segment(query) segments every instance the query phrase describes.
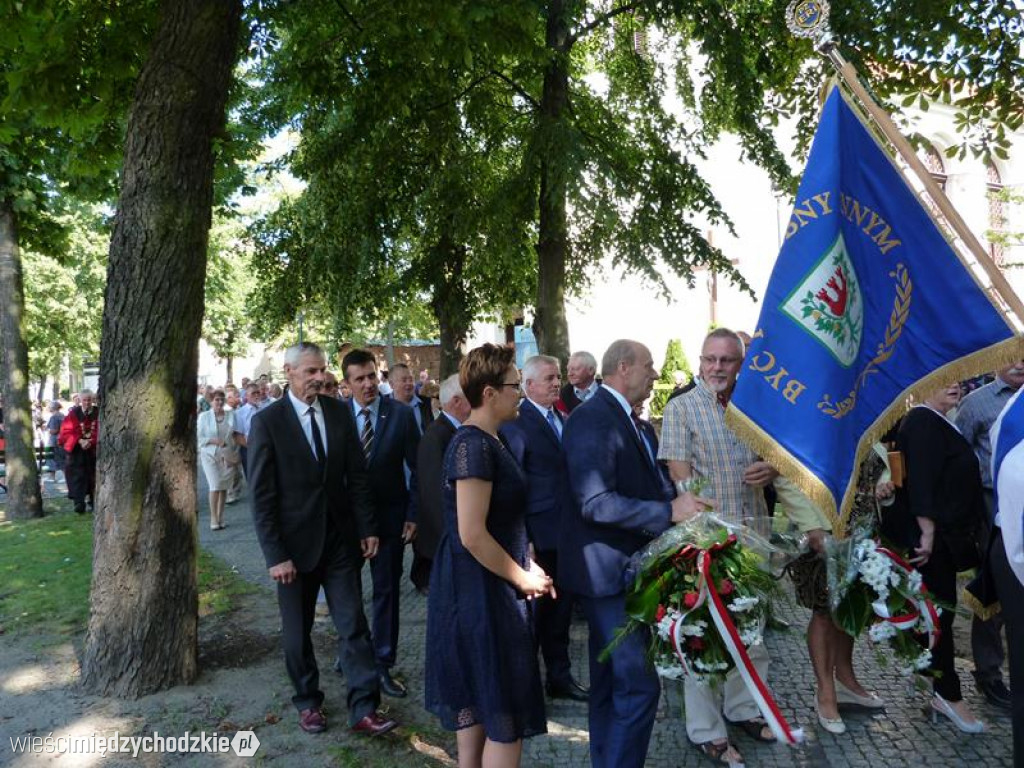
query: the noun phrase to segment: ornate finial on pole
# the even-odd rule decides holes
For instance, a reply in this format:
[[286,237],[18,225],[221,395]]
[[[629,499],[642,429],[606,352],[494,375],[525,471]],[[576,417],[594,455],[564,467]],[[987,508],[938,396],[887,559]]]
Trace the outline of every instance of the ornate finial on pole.
[[1017,328],[1024,326],[1024,302],[1016,294],[1003,274],[934,180],[909,143],[893,123],[890,117],[874,100],[862,84],[854,67],[842,56],[828,24],[830,8],[828,0],[791,0],[786,9],[786,25],[794,36],[811,39],[817,52],[827,57],[848,87],[856,96],[864,109],[914,172],[929,195],[940,210],[946,221],[988,276],[995,291],[1017,319]]
[[826,49],[833,44],[834,40],[828,24],[830,11],[830,6],[827,0],[792,0],[787,7],[786,12],[787,27],[793,35],[811,39],[816,49],[821,50]]

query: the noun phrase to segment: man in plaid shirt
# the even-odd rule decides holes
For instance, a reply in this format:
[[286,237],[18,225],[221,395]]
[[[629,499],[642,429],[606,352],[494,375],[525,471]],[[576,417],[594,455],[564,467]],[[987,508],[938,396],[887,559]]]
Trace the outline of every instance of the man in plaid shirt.
[[[718,500],[717,515],[730,521],[741,522],[765,534],[769,533],[770,523],[763,488],[779,474],[740,440],[725,423],[724,415],[745,355],[744,342],[735,332],[719,327],[705,337],[700,358],[700,377],[693,389],[671,400],[665,410],[658,460],[666,461],[673,481],[680,484],[698,477],[707,483],[700,494]],[[687,732],[689,739],[707,754],[738,762],[738,754],[728,741],[725,719],[736,724],[757,740],[770,742],[776,740],[734,669],[720,690],[686,680],[684,686]],[[763,644],[748,648],[749,657],[765,680],[769,657]]]

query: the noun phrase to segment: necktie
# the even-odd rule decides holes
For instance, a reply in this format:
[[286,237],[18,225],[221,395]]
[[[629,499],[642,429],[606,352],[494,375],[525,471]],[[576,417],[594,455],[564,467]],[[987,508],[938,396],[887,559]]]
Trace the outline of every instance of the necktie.
[[654,463],[653,451],[650,444],[647,439],[640,419],[634,411],[631,414],[634,426],[637,432],[646,454],[652,463]]
[[316,459],[319,464],[323,465],[325,461],[325,451],[319,427],[316,418],[316,412],[314,408],[310,407],[307,412],[310,417],[314,452]]
[[372,449],[374,438],[374,432],[372,422],[371,412],[368,408],[364,408],[359,412],[364,419],[363,427],[360,436],[361,445],[366,459],[369,460]]
[[559,441],[561,438],[561,433],[559,427],[558,419],[554,412],[554,408],[549,408],[547,411],[547,420]]

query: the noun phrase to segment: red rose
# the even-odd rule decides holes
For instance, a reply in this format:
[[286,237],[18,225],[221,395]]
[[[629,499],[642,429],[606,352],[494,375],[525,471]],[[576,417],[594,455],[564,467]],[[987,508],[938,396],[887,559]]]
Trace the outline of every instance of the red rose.
[[701,638],[697,637],[690,637],[687,642],[688,646],[691,650],[695,652],[701,652],[704,648],[704,642]]
[[687,609],[692,609],[697,603],[699,596],[697,592],[689,592],[684,595],[684,604]]
[[657,608],[656,616],[655,617],[656,621],[660,622],[665,616],[667,611],[663,605],[659,604]]
[[727,579],[723,579],[718,586],[718,593],[724,596],[728,595],[734,592],[735,588],[732,582]]

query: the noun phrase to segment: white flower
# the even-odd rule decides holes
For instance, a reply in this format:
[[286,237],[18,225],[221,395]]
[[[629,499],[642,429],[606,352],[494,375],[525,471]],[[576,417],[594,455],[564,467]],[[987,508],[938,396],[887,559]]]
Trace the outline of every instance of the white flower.
[[686,622],[680,627],[680,633],[684,636],[703,637],[708,624],[705,621],[697,620],[698,621]]
[[681,679],[685,674],[685,673],[681,665],[664,665],[655,663],[655,669],[659,677],[675,680],[676,679]]
[[732,602],[728,607],[731,613],[743,613],[751,610],[760,602],[758,597],[737,597]]
[[729,664],[723,662],[709,663],[699,658],[694,661],[694,666],[699,670],[707,672],[725,671],[729,669]]
[[872,625],[869,629],[869,637],[873,642],[878,643],[896,636],[897,630],[893,624],[887,621],[881,621]]
[[744,646],[749,647],[760,644],[763,640],[759,625],[755,624],[740,628],[739,633],[740,640]]
[[920,572],[913,570],[907,575],[907,582],[909,589],[916,593],[921,592],[922,588],[923,580]]

